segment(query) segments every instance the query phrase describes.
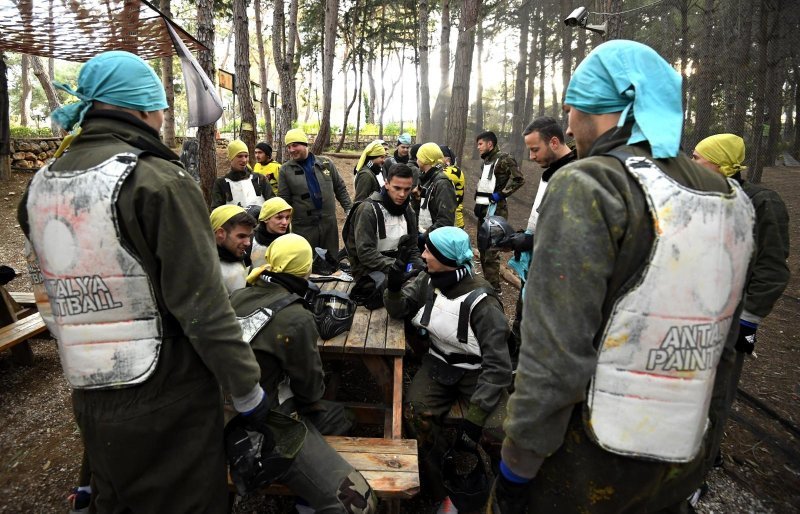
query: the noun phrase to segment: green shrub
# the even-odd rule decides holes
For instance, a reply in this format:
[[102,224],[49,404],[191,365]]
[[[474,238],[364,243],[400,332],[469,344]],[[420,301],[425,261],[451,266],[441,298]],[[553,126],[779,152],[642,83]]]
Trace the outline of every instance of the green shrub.
[[10,137],[18,139],[46,137],[53,137],[52,130],[48,127],[43,127],[39,128],[16,126],[12,126],[10,130]]

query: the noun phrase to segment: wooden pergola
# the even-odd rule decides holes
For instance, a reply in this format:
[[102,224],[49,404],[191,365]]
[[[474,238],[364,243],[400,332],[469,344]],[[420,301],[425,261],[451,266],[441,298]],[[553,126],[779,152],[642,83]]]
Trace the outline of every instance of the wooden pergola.
[[[168,27],[168,23],[190,51],[208,50],[186,31],[168,18],[149,2],[145,0],[0,0],[0,55],[5,51],[78,62],[83,62],[102,52],[114,50],[126,50],[148,60],[177,54]],[[9,101],[5,62],[0,59],[0,129],[0,177],[7,177],[9,172],[10,136]]]

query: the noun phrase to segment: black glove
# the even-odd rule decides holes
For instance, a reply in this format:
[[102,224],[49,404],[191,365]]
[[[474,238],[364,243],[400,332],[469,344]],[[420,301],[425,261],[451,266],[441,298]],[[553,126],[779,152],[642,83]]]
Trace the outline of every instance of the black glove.
[[474,449],[479,445],[484,428],[464,418],[460,420],[457,436],[456,443],[461,444],[467,448]]
[[264,437],[262,445],[263,451],[271,451],[275,446],[275,442],[273,434],[267,422],[270,411],[269,402],[266,393],[264,393],[262,400],[254,409],[246,413],[242,413],[245,423],[247,429],[261,433]]
[[487,206],[485,205],[480,204],[476,203],[474,207],[473,211],[475,215],[478,219],[479,224],[481,223],[487,212]]
[[388,271],[387,276],[387,289],[391,292],[396,292],[400,291],[406,278],[406,264],[398,258]]
[[740,320],[739,332],[735,347],[736,350],[743,353],[752,354],[755,348],[756,342],[756,334],[758,326],[757,324],[742,320]]
[[398,240],[398,244],[397,248],[398,252],[396,258],[404,263],[408,263],[410,258],[411,250],[409,247],[409,243],[410,237],[407,233]]
[[526,511],[528,500],[528,489],[529,483],[514,483],[507,479],[502,472],[496,476],[487,505],[487,514],[520,514]]
[[513,250],[515,259],[520,260],[520,254],[525,251],[532,251],[533,245],[533,235],[522,231],[518,231],[499,240],[495,246],[506,249]]

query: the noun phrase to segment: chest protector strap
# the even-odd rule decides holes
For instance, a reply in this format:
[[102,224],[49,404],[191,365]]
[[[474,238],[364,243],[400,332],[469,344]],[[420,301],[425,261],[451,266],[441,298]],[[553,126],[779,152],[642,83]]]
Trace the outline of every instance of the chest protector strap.
[[717,368],[735,312],[740,302],[753,249],[753,207],[739,186],[729,179],[730,193],[703,192],[690,189],[677,183],[646,158],[617,153],[613,154],[642,188],[654,228],[654,240],[648,260],[637,282],[615,302],[599,343],[597,367],[589,388],[586,405],[587,433],[603,448],[612,453],[666,462],[689,462],[697,456],[707,427],[707,417]]
[[27,205],[31,240],[52,310],[52,319],[47,326],[57,339],[62,366],[71,387],[83,389],[105,389],[135,385],[146,381],[156,369],[163,333],[162,321],[151,282],[138,256],[134,255],[121,240],[116,204],[121,187],[138,163],[138,153],[128,152],[119,154],[88,170],[53,172],[46,166],[36,173],[31,183]]
[[275,314],[284,308],[294,303],[303,300],[298,295],[291,293],[263,307],[257,309],[249,315],[242,317],[237,317],[243,333],[243,339],[246,343],[250,344],[257,334],[274,318]]

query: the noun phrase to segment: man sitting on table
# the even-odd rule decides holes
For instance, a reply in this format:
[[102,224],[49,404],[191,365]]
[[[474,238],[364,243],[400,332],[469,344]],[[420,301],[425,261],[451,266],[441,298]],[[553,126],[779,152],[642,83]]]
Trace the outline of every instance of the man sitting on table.
[[413,180],[412,170],[405,164],[396,164],[387,172],[387,181],[381,191],[372,194],[365,200],[356,204],[343,228],[343,238],[351,264],[353,276],[357,279],[374,271],[387,273],[400,257],[403,264],[419,270],[423,264],[418,250],[416,218],[409,203]]
[[247,253],[251,245],[251,238],[257,221],[241,207],[237,205],[224,205],[214,209],[210,216],[211,227],[215,238],[222,274],[223,282],[229,295],[235,290],[246,287],[247,269],[249,265]]
[[[462,399],[470,404],[459,426],[457,439],[471,447],[478,445],[485,427],[500,425],[508,388],[511,383],[511,364],[506,342],[508,327],[503,308],[492,287],[487,281],[473,274],[472,251],[467,232],[455,227],[443,227],[430,232],[425,239],[425,250],[422,256],[427,265],[426,270],[401,289],[403,272],[394,268],[389,274],[384,300],[388,313],[395,318],[411,317],[412,324],[428,334],[430,347],[408,389],[404,413],[408,431],[418,439],[421,471],[426,474],[424,481],[434,499],[443,501],[441,507],[450,506],[442,481],[441,460],[447,445],[442,436],[442,422],[454,403]],[[466,319],[461,319],[462,304],[467,306]]]

